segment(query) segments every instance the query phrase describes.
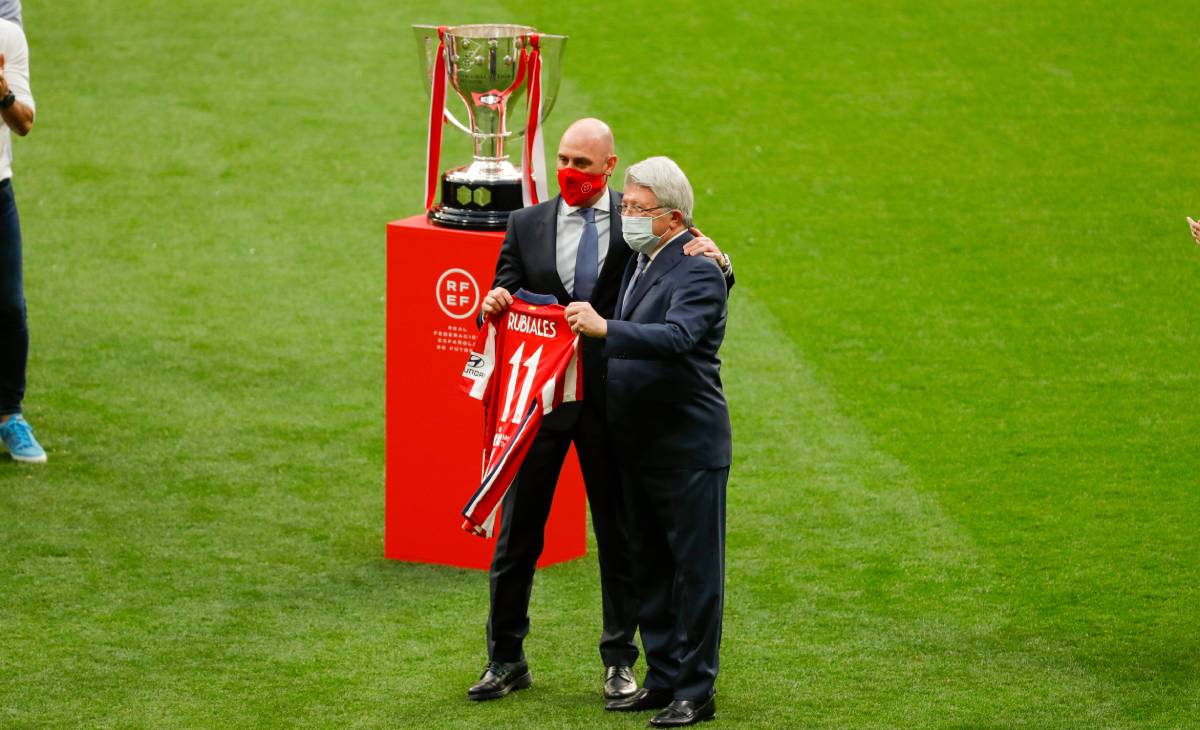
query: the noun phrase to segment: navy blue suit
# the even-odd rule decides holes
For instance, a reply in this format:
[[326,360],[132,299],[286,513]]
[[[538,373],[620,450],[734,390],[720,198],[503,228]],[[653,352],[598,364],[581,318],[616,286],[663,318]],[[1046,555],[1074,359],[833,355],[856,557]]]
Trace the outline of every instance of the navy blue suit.
[[[639,654],[635,641],[637,612],[627,538],[620,515],[623,497],[614,454],[605,434],[605,361],[600,340],[582,338],[584,401],[563,404],[546,417],[514,482],[503,500],[501,526],[490,572],[490,610],[487,627],[489,658],[510,663],[523,657],[523,641],[529,630],[528,609],[536,563],[543,549],[545,527],[559,475],[569,447],[575,445],[583,475],[597,544],[604,623],[599,648],[605,666],[634,665]],[[552,295],[564,304],[573,300],[561,281],[556,262],[557,215],[562,198],[556,195],[552,200],[511,213],[492,286]],[[620,214],[621,193],[609,189],[610,227],[607,254],[589,301],[601,317],[612,318],[620,284],[633,253],[623,239]]]
[[712,694],[717,673],[723,609],[725,517],[725,497],[732,449],[730,420],[720,378],[719,350],[727,321],[727,283],[715,263],[703,257],[686,257],[682,246],[693,238],[686,231],[661,249],[630,290],[637,257],[628,263],[602,352],[607,359],[606,419],[619,464],[639,608],[638,619],[648,667],[644,684],[648,688],[671,689],[676,699],[705,700]]

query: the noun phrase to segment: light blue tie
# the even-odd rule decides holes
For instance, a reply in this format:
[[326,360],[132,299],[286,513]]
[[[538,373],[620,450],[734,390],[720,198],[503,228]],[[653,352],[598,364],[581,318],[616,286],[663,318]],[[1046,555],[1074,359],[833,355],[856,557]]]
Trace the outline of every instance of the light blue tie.
[[621,316],[623,319],[628,316],[631,308],[630,301],[633,292],[648,264],[650,258],[645,254],[639,253],[635,272],[627,286],[622,304],[622,309]]
[[595,221],[596,209],[589,207],[578,211],[585,221],[583,232],[579,242],[574,277],[574,298],[579,301],[587,301],[591,298],[598,276],[598,231]]

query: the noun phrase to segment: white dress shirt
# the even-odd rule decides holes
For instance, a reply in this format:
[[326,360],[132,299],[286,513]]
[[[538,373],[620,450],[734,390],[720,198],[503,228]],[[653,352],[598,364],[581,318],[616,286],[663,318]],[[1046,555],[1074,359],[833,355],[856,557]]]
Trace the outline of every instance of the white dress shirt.
[[[556,267],[567,293],[574,293],[574,277],[579,244],[583,233],[585,223],[584,219],[578,212],[581,207],[568,205],[563,199],[559,205],[557,216],[556,247]],[[602,271],[609,245],[611,206],[610,194],[606,186],[601,196],[591,207],[595,209],[595,223],[598,235],[598,274]]]
[[[8,20],[0,19],[0,52],[5,55],[4,77],[17,100],[30,107],[31,111],[36,108],[30,88],[28,48],[25,36],[20,26]],[[10,129],[0,120],[0,181],[12,177],[12,149]]]

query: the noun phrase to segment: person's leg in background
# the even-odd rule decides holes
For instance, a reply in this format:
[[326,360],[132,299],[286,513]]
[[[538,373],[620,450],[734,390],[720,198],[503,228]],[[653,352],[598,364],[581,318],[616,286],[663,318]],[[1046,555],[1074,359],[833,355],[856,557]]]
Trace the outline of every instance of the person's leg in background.
[[0,182],[0,439],[14,460],[33,463],[46,462],[46,455],[20,411],[25,389],[29,342],[22,274],[22,244],[19,219],[10,179]]

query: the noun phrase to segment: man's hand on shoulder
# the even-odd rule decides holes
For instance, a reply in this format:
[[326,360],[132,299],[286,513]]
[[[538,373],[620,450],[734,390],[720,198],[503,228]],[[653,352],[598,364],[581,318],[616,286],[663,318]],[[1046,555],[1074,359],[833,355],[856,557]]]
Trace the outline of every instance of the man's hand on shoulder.
[[731,266],[729,258],[717,246],[713,240],[707,237],[697,228],[693,226],[688,231],[695,237],[683,246],[683,250],[685,254],[692,256],[698,256],[702,255],[714,261],[721,268],[722,272],[727,274]]
[[567,305],[565,315],[572,331],[594,338],[602,338],[607,336],[607,321],[596,312],[589,302],[573,302]]
[[486,294],[481,305],[481,310],[486,317],[503,311],[512,306],[513,300],[512,296],[504,287],[497,287]]

